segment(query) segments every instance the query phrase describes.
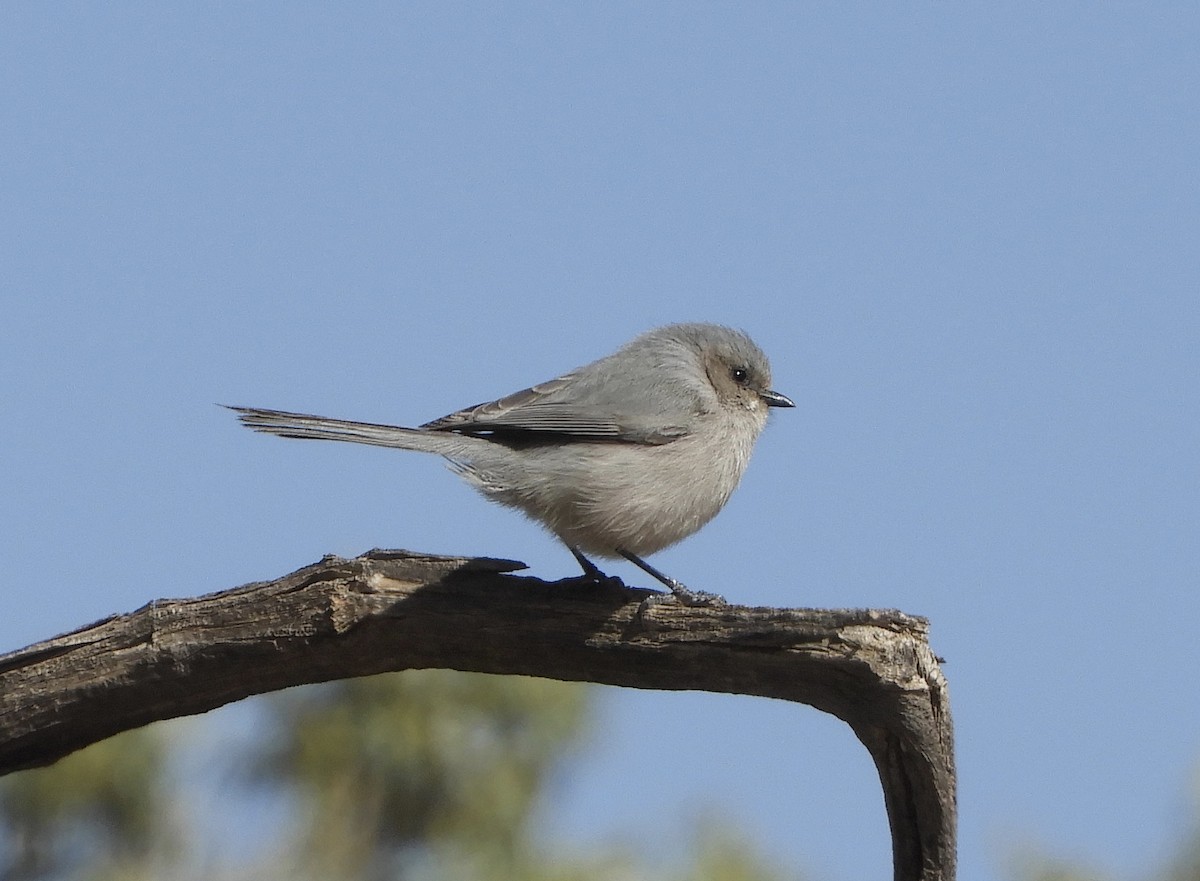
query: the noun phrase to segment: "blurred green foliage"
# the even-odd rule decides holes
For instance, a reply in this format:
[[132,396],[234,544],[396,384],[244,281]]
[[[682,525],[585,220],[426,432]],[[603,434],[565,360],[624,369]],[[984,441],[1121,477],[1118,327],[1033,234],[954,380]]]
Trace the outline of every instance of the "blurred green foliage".
[[70,875],[86,865],[91,877],[135,877],[133,866],[147,867],[169,855],[175,846],[166,790],[166,744],[153,726],[112,738],[69,756],[47,768],[13,774],[0,780],[0,878],[10,881]]
[[287,793],[295,822],[292,829],[262,829],[265,846],[253,866],[213,866],[196,857],[196,849],[178,845],[195,837],[187,809],[170,797],[170,742],[158,725],[119,736],[68,757],[52,767],[0,778],[0,881],[141,881],[153,878],[253,879],[276,878],[328,881],[744,881],[781,881],[786,878],[716,818],[698,826],[691,858],[682,866],[653,865],[617,845],[599,853],[563,853],[531,828],[549,784],[571,756],[584,747],[591,726],[592,687],[544,680],[431,670],[391,674],[292,690],[263,699],[269,721],[249,755],[229,757],[229,767],[241,765],[243,779],[272,793]]
[[504,870],[516,866],[526,839],[526,824],[545,780],[585,731],[589,690],[577,685],[523,677],[503,677],[430,670],[352,680],[283,694],[275,698],[275,723],[255,764],[258,778],[290,787],[308,813],[292,852],[301,858],[295,869],[319,878],[395,878],[405,865],[429,861],[433,853],[469,854],[482,864]]

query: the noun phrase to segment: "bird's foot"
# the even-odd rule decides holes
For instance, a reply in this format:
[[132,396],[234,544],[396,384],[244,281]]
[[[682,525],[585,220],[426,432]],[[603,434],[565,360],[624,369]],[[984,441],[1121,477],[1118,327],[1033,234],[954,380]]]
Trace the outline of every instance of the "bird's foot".
[[670,599],[688,606],[713,606],[726,604],[724,597],[718,594],[691,590],[682,583],[657,569],[632,552],[619,548],[618,553],[669,588],[672,593],[653,596],[643,603],[655,604]]
[[670,579],[663,582],[670,588],[670,593],[659,593],[653,594],[643,601],[643,607],[651,606],[669,602],[674,602],[691,607],[710,607],[726,605],[727,601],[722,595],[714,593],[689,589],[682,583],[674,579]]

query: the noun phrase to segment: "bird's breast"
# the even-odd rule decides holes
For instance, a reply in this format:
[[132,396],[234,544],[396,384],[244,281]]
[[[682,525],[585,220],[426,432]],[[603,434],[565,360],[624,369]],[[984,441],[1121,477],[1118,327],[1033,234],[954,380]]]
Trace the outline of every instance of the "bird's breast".
[[758,431],[745,430],[744,423],[714,422],[669,444],[649,445],[612,443],[564,445],[548,455],[558,476],[545,485],[540,497],[520,506],[570,544],[598,556],[617,556],[619,549],[646,556],[680,541],[704,526],[725,505],[745,470]]

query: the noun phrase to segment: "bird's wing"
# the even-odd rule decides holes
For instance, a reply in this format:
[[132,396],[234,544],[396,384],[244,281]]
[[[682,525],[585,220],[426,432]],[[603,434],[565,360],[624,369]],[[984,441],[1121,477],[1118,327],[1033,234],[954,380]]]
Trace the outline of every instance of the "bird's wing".
[[648,444],[663,444],[677,439],[687,433],[685,426],[665,424],[662,415],[641,404],[614,405],[609,396],[595,391],[593,384],[583,381],[575,374],[567,374],[556,379],[527,388],[499,399],[460,410],[422,425],[422,429],[473,434],[516,435],[534,439],[539,435],[586,440],[606,440]]

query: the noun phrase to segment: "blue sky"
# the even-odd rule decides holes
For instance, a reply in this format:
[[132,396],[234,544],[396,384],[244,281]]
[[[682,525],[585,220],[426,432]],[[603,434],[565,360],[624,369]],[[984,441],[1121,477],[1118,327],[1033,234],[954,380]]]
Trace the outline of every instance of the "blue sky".
[[[282,574],[330,552],[348,555],[376,546],[524,559],[543,578],[574,574],[571,556],[533,524],[480,500],[429,457],[341,445],[296,444],[250,435],[213,404],[226,401],[411,425],[559,374],[667,321],[710,320],[746,328],[772,357],[776,387],[799,405],[775,414],[740,490],[717,521],[653,561],[685,582],[751,605],[895,607],[931,617],[934,649],[947,658],[959,747],[962,877],[1000,880],[1015,848],[1031,844],[1139,878],[1161,861],[1186,829],[1200,749],[1195,622],[1200,616],[1200,174],[1200,13],[1193,4],[338,4],[128,5],[7,4],[0,14],[0,407],[0,533],[8,613],[0,618],[0,650],[17,647],[159,596],[191,595]],[[623,835],[656,847],[701,805],[718,806],[784,863],[833,881],[888,876],[889,849],[878,784],[866,753],[844,725],[807,708],[749,699],[604,690],[602,726],[547,817],[547,833],[584,844]]]

